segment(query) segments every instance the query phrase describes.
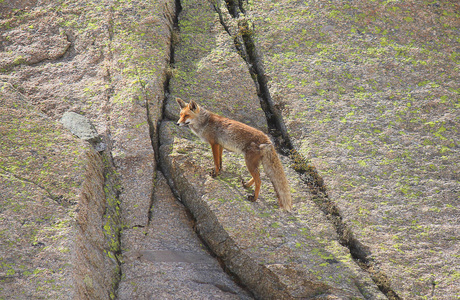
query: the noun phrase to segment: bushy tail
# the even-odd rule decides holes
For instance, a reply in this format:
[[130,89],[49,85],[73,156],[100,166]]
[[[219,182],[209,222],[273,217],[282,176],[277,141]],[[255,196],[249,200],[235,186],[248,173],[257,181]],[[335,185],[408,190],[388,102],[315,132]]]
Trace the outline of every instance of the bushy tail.
[[262,159],[262,164],[266,173],[270,179],[273,185],[278,198],[278,200],[280,207],[291,212],[292,204],[289,183],[288,183],[283,167],[275,150],[272,144],[265,144],[260,146],[263,152]]

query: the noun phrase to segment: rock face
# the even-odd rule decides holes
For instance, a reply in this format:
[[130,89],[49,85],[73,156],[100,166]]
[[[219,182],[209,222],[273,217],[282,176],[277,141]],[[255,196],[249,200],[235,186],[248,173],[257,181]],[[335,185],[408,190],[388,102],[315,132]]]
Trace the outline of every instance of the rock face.
[[123,254],[124,263],[121,270],[124,278],[120,283],[118,295],[118,299],[185,299],[189,298],[198,299],[251,299],[250,295],[239,287],[224,273],[216,260],[206,250],[190,225],[190,220],[183,207],[175,198],[162,174],[158,173],[155,185],[153,208],[145,226],[134,227],[123,231],[121,243],[129,247]]
[[317,167],[327,187],[327,194],[336,204],[345,224],[357,240],[368,247],[368,253],[363,253],[371,270],[385,276],[391,290],[401,298],[412,299],[427,297],[455,298],[459,296],[458,259],[456,245],[459,235],[459,179],[458,174],[459,146],[458,142],[459,60],[458,4],[446,1],[435,4],[423,4],[412,1],[385,6],[378,2],[361,2],[350,4],[326,4],[314,2],[295,4],[290,1],[258,1],[245,7],[246,15],[254,24],[254,40],[263,57],[265,75],[270,79],[270,93],[284,109],[283,114],[288,129],[298,150]]
[[[318,1],[178,1],[172,0],[106,1],[4,1],[0,4],[0,227],[0,298],[105,299],[167,299],[192,297],[198,299],[288,299],[299,298],[344,299],[454,299],[460,296],[458,244],[459,234],[459,131],[459,5],[449,0],[432,3],[386,1],[341,3]],[[208,174],[213,165],[210,148],[186,128],[174,126],[178,116],[177,96],[188,102],[192,99],[212,111],[269,132],[280,151],[282,162],[290,183],[294,206],[291,214],[278,209],[275,192],[262,170],[262,194],[256,203],[248,202],[240,179],[250,178],[241,156],[224,151],[222,175],[214,179]]]
[[17,90],[7,83],[2,83],[0,90],[0,128],[2,135],[0,162],[0,187],[2,191],[0,197],[0,263],[0,279],[1,283],[0,294],[2,298],[58,298],[62,295],[71,299],[75,294],[72,285],[72,267],[70,263],[73,253],[73,240],[76,234],[74,225],[75,205],[78,201],[79,188],[84,180],[85,152],[87,147],[67,133],[61,126],[35,110]]

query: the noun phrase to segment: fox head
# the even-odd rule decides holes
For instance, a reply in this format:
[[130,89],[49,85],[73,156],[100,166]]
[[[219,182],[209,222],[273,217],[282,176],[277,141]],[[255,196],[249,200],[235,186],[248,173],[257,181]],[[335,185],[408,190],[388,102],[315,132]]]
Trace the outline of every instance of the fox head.
[[180,126],[183,126],[191,124],[195,118],[196,118],[200,111],[200,108],[196,102],[192,100],[188,104],[183,101],[182,99],[178,98],[176,98],[176,100],[179,105],[181,109],[180,113],[180,117],[177,123],[176,124]]

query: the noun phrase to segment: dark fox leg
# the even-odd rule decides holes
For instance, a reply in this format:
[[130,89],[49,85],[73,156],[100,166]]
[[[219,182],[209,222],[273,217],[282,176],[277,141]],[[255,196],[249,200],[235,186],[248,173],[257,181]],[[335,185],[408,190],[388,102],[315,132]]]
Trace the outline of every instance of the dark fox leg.
[[219,156],[219,159],[220,163],[219,170],[222,170],[222,158],[223,148],[220,144],[219,147],[219,154],[218,152]]

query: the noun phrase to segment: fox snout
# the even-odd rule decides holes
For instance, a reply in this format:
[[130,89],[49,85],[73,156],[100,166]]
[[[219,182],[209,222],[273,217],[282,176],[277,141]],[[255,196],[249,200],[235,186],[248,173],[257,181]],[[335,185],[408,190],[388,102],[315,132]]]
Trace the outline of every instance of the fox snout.
[[181,121],[181,119],[179,119],[176,124],[178,126],[187,126],[190,122],[189,120]]
[[190,125],[190,119],[186,119],[185,121],[181,118],[180,117],[179,121],[177,121],[176,125],[179,126],[188,126],[189,123]]

